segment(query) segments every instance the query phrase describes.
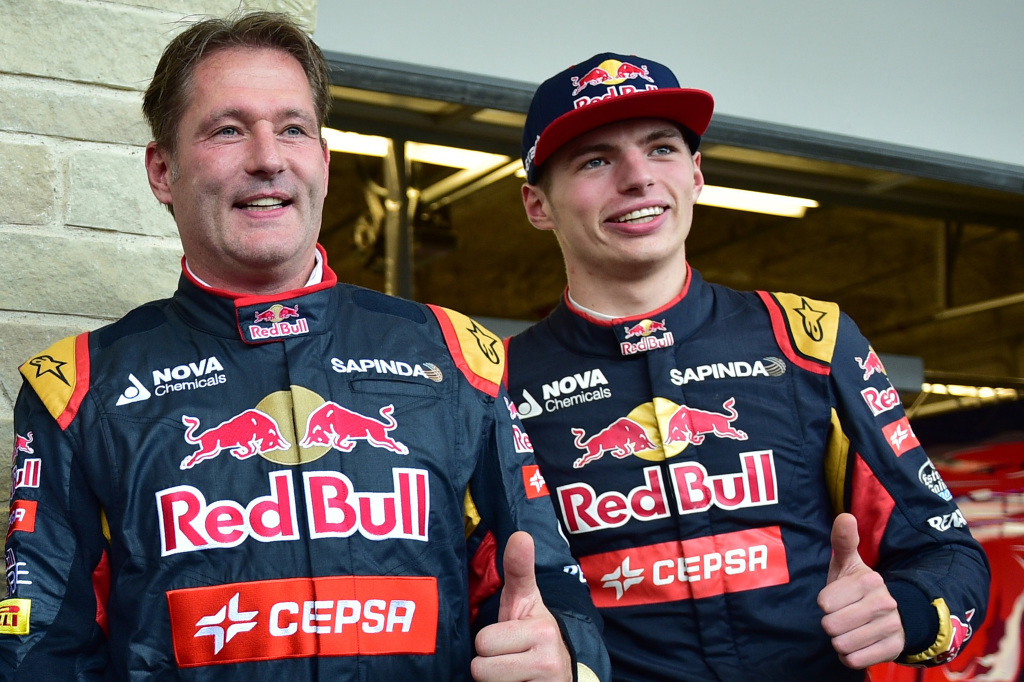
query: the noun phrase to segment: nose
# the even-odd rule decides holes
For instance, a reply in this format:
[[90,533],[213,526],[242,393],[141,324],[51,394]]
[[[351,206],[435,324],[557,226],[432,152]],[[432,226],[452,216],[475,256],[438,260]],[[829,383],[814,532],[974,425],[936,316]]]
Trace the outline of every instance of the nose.
[[645,153],[639,149],[630,149],[621,156],[618,166],[618,180],[620,191],[625,192],[641,192],[654,183],[654,177],[650,167],[650,161]]
[[270,123],[262,120],[252,128],[247,172],[254,175],[273,175],[284,169],[284,161],[279,141]]

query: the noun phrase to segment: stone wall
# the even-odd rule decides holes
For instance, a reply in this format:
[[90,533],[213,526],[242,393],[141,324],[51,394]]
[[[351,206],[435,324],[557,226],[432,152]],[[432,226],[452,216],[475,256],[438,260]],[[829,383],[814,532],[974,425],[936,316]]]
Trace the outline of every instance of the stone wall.
[[[318,0],[22,0],[0,0],[0,449],[2,453],[13,444],[13,404],[21,384],[18,365],[58,339],[103,325],[143,302],[171,294],[177,280],[181,250],[173,220],[149,191],[143,161],[150,135],[141,113],[141,99],[163,47],[185,25],[181,19],[200,14],[224,15],[241,6],[288,12],[313,32]],[[8,491],[10,470],[2,466],[0,490]]]

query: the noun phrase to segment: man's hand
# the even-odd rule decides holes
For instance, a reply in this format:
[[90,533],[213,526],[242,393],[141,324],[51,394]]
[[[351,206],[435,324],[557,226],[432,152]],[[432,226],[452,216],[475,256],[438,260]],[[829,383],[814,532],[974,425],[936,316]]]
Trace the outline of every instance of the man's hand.
[[852,669],[863,669],[874,664],[894,660],[904,648],[905,641],[903,629],[896,602],[889,593],[881,576],[864,563],[857,550],[859,536],[856,518],[844,512],[835,519],[831,536],[833,554],[829,567],[827,585],[818,595],[817,603],[824,612],[822,627],[830,637],[842,663]]
[[520,531],[513,534],[507,543],[503,559],[506,582],[501,593],[498,622],[483,628],[475,639],[478,656],[472,661],[471,672],[477,682],[561,681],[572,680],[571,658],[562,638],[557,622],[544,604],[535,579],[533,539],[528,533]]

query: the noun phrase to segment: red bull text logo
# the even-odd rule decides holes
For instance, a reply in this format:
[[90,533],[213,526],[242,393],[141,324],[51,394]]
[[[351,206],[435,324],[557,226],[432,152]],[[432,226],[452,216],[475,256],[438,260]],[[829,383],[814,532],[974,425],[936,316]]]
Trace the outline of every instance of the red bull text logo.
[[[307,320],[299,316],[298,306],[290,307],[279,304],[275,304],[265,311],[257,312],[254,316],[254,324],[249,326],[249,331],[253,340],[265,340],[308,333],[309,329]],[[299,318],[294,322],[286,322],[292,318]],[[269,327],[261,326],[261,323],[270,323]]]
[[[620,344],[620,350],[623,355],[630,355],[658,348],[671,347],[674,343],[674,336],[667,328],[664,320],[660,321],[645,319],[635,324],[624,327],[624,340]],[[629,342],[630,338],[639,338],[637,342]],[[663,332],[661,336],[653,336],[657,332]]]
[[301,657],[403,654],[433,654],[436,649],[439,604],[437,581],[435,577],[331,576],[228,584],[167,592],[175,657],[182,668],[219,664]]
[[[298,540],[301,536],[297,512],[297,500],[291,471],[279,471],[268,474],[270,494],[254,498],[246,504],[230,499],[208,502],[201,491],[190,485],[175,486],[156,493],[162,556],[218,548],[238,546],[251,537],[263,542]],[[358,533],[370,540],[400,538],[428,542],[429,484],[427,471],[396,467],[393,471],[393,490],[383,492],[359,492],[348,477],[338,472],[326,471],[303,472],[304,497],[309,537],[313,539],[347,537]]]
[[571,96],[575,97],[586,88],[605,84],[616,85],[628,80],[641,79],[653,84],[654,80],[650,77],[647,65],[638,66],[628,62],[613,60],[606,60],[581,77],[571,76],[571,83],[574,88]]
[[878,373],[884,375],[886,374],[884,367],[880,359],[873,349],[869,347],[869,351],[866,358],[854,357],[860,368],[864,371],[863,380],[867,381],[873,374]]
[[897,389],[891,387],[881,390],[869,387],[861,391],[861,394],[873,415],[877,416],[902,404],[901,403]]
[[780,527],[773,526],[691,539],[613,551],[581,558],[580,564],[588,580],[595,605],[599,608],[640,605],[709,597],[788,583],[790,578]]
[[[681,515],[707,511],[713,506],[728,510],[778,504],[777,480],[772,450],[740,453],[741,472],[732,474],[712,475],[698,462],[682,462],[668,466],[675,511]],[[647,521],[669,517],[672,500],[667,492],[661,468],[653,465],[643,470],[645,484],[632,489],[628,494],[613,490],[599,495],[590,484],[582,482],[557,487],[556,496],[565,527],[572,535],[621,526],[632,520]]]

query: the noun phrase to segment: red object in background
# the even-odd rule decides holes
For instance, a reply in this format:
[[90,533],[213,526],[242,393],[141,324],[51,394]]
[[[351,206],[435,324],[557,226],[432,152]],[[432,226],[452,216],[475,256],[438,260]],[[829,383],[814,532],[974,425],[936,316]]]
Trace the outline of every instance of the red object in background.
[[998,682],[1024,682],[1024,442],[1009,442],[960,450],[935,464],[968,521],[973,535],[982,543],[990,562],[992,573],[988,614],[983,624],[974,626],[974,634],[959,656],[947,665],[925,669],[887,664],[872,667],[869,671],[870,682],[946,682],[957,681]]

